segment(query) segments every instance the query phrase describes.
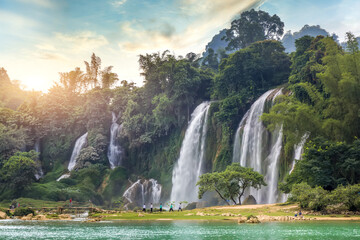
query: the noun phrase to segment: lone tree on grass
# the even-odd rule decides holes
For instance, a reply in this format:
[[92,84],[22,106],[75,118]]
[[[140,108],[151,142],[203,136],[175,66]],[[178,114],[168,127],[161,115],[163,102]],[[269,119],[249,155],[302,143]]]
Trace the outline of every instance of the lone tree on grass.
[[[220,197],[229,205],[228,199],[233,200],[234,204],[241,205],[241,198],[244,194],[245,190],[250,187],[257,189],[261,189],[261,186],[266,186],[263,175],[255,171],[251,168],[242,167],[239,163],[234,163],[228,166],[225,171],[221,172],[207,173],[200,176],[200,180],[196,183],[199,187],[198,196],[200,200],[204,194],[208,191],[213,191],[217,192]],[[237,203],[236,198],[238,201]]]

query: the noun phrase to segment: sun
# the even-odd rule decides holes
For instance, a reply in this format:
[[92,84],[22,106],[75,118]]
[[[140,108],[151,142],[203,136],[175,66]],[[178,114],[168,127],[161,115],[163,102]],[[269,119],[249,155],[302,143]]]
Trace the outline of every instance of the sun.
[[21,87],[25,89],[26,90],[30,90],[46,92],[51,87],[51,83],[50,85],[49,82],[44,76],[38,75],[28,75],[30,76],[26,76],[20,81],[21,83]]

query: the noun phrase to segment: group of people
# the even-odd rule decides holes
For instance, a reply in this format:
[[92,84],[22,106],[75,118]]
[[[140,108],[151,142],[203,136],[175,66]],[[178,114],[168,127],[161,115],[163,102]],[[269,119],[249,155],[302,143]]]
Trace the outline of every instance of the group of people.
[[299,213],[295,213],[295,217],[299,217],[297,216],[302,217],[303,217],[302,212],[300,210]]
[[[153,210],[153,203],[150,203],[150,211],[152,214]],[[162,203],[160,203],[159,210],[161,212],[163,211],[163,207]],[[171,203],[169,211],[170,212],[174,211],[173,208],[173,204]],[[143,210],[141,211],[146,212],[146,205],[144,202],[143,206]],[[182,211],[181,203],[179,203],[179,206],[178,211]]]

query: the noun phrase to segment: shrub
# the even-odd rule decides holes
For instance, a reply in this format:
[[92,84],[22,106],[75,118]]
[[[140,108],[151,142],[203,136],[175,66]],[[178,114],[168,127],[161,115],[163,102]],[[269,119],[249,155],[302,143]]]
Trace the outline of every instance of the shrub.
[[353,211],[360,210],[360,184],[355,184],[357,185],[351,185],[344,187],[345,186],[340,186],[334,190],[331,194],[331,199],[334,204],[342,204],[346,206],[347,210]]
[[25,216],[29,214],[31,214],[35,215],[35,213],[33,209],[29,208],[16,208],[14,212],[14,216]]
[[289,200],[295,202],[299,202],[300,207],[303,208],[308,208],[312,210],[319,211],[321,211],[325,209],[331,202],[330,196],[327,191],[320,187],[311,188],[307,183],[303,182],[303,183],[293,185],[292,189],[290,193],[290,197]]

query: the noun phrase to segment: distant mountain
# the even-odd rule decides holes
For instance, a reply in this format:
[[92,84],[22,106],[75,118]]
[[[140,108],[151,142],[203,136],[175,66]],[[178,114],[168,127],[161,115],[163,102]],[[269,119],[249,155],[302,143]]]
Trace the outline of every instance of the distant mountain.
[[222,30],[212,38],[212,40],[206,45],[205,52],[203,52],[203,56],[201,57],[205,58],[209,54],[209,50],[210,48],[214,50],[215,54],[219,49],[225,49],[228,45],[228,43],[224,40],[221,39],[226,36],[226,30],[228,29],[224,29]]
[[[345,42],[343,42],[340,44],[343,49],[346,50],[347,46],[347,43]],[[356,38],[360,48],[360,37],[358,37]]]
[[[315,37],[319,35],[326,36],[332,36],[337,42],[338,36],[335,34],[330,34],[329,32],[317,25],[309,26],[311,25],[305,25],[297,32],[292,33],[289,30],[283,37],[281,41],[282,42],[286,52],[290,53],[296,50],[295,44],[295,40],[307,35]],[[225,40],[221,39],[226,36],[226,30],[228,29],[224,29],[214,36],[210,42],[206,45],[205,52],[203,52],[202,57],[206,57],[209,53],[208,52],[211,47],[216,53],[220,49],[225,49],[228,44]],[[346,50],[346,42],[341,42],[343,43],[338,43]],[[229,54],[235,51],[226,51]],[[357,38],[360,45],[360,37]]]
[[[325,30],[318,25],[314,26],[305,25],[299,32],[294,32],[292,35],[291,31],[289,31],[284,35],[281,41],[282,41],[284,48],[285,46],[286,52],[292,52],[296,50],[295,44],[295,40],[307,35],[314,37],[315,37],[319,35],[326,36],[330,36],[330,33]],[[333,35],[335,38],[335,40],[337,40],[337,36]]]

